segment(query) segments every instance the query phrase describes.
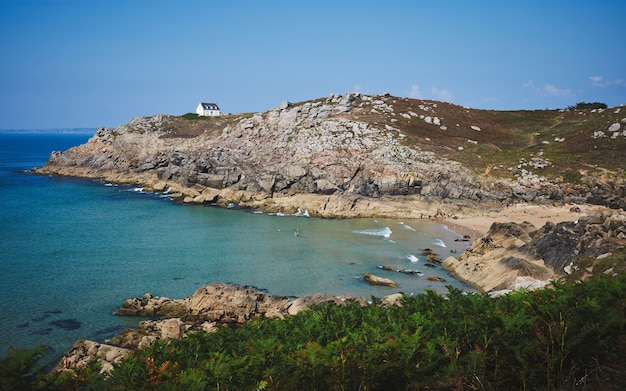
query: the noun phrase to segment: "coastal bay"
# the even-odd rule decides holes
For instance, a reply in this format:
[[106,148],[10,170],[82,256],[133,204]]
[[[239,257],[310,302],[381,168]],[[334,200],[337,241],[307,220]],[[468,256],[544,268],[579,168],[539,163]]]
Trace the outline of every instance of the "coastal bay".
[[[116,185],[96,180],[30,174],[29,169],[44,164],[52,150],[64,150],[84,142],[90,136],[2,135],[3,157],[0,180],[2,203],[1,271],[4,277],[0,283],[3,316],[1,329],[2,352],[10,346],[26,348],[42,344],[53,347],[59,355],[78,339],[106,340],[124,328],[136,326],[137,320],[111,315],[124,300],[150,292],[156,295],[178,298],[189,296],[199,287],[214,282],[251,285],[274,294],[294,296],[324,292],[365,296],[382,296],[397,292],[416,294],[426,288],[445,293],[447,283],[465,289],[472,289],[449,276],[442,268],[424,268],[423,248],[429,247],[444,257],[453,250],[462,251],[468,243],[454,241],[459,235],[439,222],[426,219],[324,219],[260,213],[247,209],[177,204],[161,192],[147,192],[138,186]],[[398,281],[400,288],[373,287],[358,278],[367,271]],[[426,274],[420,277],[380,271],[379,264],[388,264],[399,268],[420,270]],[[443,277],[447,282],[429,281],[428,275]]]

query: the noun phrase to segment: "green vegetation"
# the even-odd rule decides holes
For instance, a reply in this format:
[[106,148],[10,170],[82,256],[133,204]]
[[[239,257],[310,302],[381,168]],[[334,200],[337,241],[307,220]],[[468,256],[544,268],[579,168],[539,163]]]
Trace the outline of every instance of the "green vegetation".
[[204,117],[200,117],[198,114],[194,113],[187,113],[181,116],[183,119],[190,120],[194,120],[203,118]]
[[598,102],[588,103],[584,102],[580,102],[573,106],[568,107],[568,110],[585,110],[602,109],[606,109],[607,105],[603,103]]
[[[222,328],[216,333],[197,332],[181,340],[161,341],[128,357],[106,377],[98,375],[98,365],[77,371],[31,377],[32,365],[15,365],[21,359],[12,351],[2,362],[2,379],[23,379],[19,389],[46,389],[159,390],[428,390],[476,389],[481,390],[622,390],[626,384],[626,275],[566,285],[555,281],[555,288],[529,292],[517,292],[494,299],[482,294],[467,294],[451,287],[446,298],[433,292],[405,298],[402,307],[382,308],[376,304],[362,308],[355,303],[345,307],[330,305],[321,306],[281,320],[256,320],[239,329]],[[13,389],[5,382],[2,389]]]

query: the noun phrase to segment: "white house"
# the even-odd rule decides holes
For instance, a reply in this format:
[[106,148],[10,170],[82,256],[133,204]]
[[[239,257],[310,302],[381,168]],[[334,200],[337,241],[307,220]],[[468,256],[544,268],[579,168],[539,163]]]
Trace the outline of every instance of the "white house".
[[209,103],[199,102],[199,103],[196,109],[196,113],[200,116],[220,116],[221,114],[220,110],[217,104],[215,103]]

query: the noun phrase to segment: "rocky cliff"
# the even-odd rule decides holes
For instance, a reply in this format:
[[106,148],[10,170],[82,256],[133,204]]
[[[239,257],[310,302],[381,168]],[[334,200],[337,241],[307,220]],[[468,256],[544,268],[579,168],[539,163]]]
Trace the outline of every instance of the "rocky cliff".
[[[453,211],[465,206],[487,205],[509,199],[570,201],[591,200],[620,207],[624,205],[623,174],[621,180],[614,167],[600,171],[591,184],[585,184],[575,169],[576,185],[563,182],[562,176],[549,180],[532,172],[554,165],[544,154],[548,144],[535,145],[539,139],[534,135],[529,157],[513,161],[507,156],[509,168],[497,163],[507,146],[513,145],[518,151],[519,131],[526,140],[529,129],[511,129],[510,118],[494,117],[494,112],[477,111],[443,103],[382,96],[370,96],[351,93],[296,104],[284,103],[278,108],[264,113],[245,114],[213,118],[176,117],[167,115],[139,118],[115,129],[101,128],[87,143],[64,152],[54,152],[46,165],[36,171],[40,173],[99,178],[105,181],[139,183],[153,190],[169,190],[172,196],[185,202],[229,204],[234,203],[270,211],[295,212],[298,208],[307,209],[313,215],[331,217],[377,216],[418,217],[422,215]],[[622,123],[616,112],[608,121],[618,121],[612,147],[624,144],[626,131],[621,132]],[[530,113],[528,118],[516,119],[522,123],[538,121]],[[564,120],[552,117],[544,122]],[[599,169],[586,168],[586,173]],[[614,164],[626,159],[623,155]]]
[[604,213],[600,215],[583,216],[577,221],[558,223],[548,223],[539,228],[528,222],[520,223],[494,223],[486,235],[476,241],[457,258],[449,257],[443,262],[443,266],[455,276],[484,292],[507,291],[521,288],[540,288],[548,284],[552,280],[564,279],[573,281],[594,276],[612,276],[626,272],[626,214],[622,211]]

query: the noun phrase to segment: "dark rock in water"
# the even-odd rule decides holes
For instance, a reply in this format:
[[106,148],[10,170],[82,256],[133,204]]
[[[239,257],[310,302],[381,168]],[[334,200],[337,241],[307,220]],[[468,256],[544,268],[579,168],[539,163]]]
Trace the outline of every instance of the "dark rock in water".
[[41,329],[32,331],[30,334],[35,335],[47,335],[54,330],[52,329],[54,328],[44,328],[46,329]]
[[29,325],[29,323],[27,322],[20,324],[16,327],[21,328],[27,328]]
[[52,315],[57,315],[62,313],[62,311],[58,310],[52,310],[50,311],[46,311],[42,313],[39,317],[33,318],[32,317],[32,321],[39,322],[44,320],[48,318]]
[[52,325],[53,325],[65,330],[73,330],[77,329],[81,327],[81,322],[80,322],[75,319],[62,319],[58,320],[55,320],[48,323]]
[[423,273],[417,270],[405,269],[400,269],[393,266],[387,265],[379,265],[378,268],[383,270],[402,273],[413,276],[421,276],[424,274]]

